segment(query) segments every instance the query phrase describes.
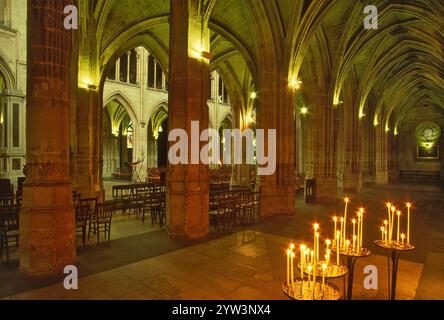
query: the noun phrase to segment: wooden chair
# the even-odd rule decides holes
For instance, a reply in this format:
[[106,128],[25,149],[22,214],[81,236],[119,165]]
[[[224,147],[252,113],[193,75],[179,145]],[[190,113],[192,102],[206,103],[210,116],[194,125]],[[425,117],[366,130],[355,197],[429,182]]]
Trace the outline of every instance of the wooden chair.
[[103,204],[99,204],[96,211],[95,215],[91,217],[90,222],[90,226],[88,234],[88,241],[91,233],[97,236],[97,243],[100,243],[100,234],[103,233],[109,244],[110,240],[111,228],[112,218],[115,212],[115,204],[113,200],[112,202],[108,202]]
[[8,262],[10,258],[10,247],[13,243],[17,248],[19,245],[19,211],[17,207],[11,206],[8,210],[3,207],[0,211],[0,258],[2,257],[3,249],[6,248],[6,256]]
[[82,237],[82,242],[84,247],[86,244],[86,233],[88,224],[90,220],[91,210],[90,206],[88,205],[83,205],[77,204],[75,207],[76,229],[76,233],[81,235],[80,236]]

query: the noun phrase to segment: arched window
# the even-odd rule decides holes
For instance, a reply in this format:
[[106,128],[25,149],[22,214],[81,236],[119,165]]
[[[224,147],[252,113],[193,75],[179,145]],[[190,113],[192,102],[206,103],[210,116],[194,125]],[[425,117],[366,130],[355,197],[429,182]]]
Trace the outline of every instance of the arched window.
[[3,25],[10,26],[10,1],[8,0],[0,0],[0,25]]
[[161,66],[150,53],[148,56],[148,68],[147,72],[148,76],[147,82],[148,88],[151,88],[161,90],[168,90],[168,83],[167,83],[165,75]]
[[6,89],[6,81],[3,75],[0,72],[0,93]]
[[229,102],[228,92],[224,83],[223,82],[223,81],[219,76],[218,91],[219,102],[223,103],[228,104]]
[[120,57],[120,63],[119,67],[120,71],[119,80],[126,83],[128,82],[128,54],[124,54],[124,55]]

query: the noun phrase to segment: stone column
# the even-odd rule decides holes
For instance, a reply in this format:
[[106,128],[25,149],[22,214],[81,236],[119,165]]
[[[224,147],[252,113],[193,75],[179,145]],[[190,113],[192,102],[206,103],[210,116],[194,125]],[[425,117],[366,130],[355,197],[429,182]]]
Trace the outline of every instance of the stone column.
[[376,150],[375,158],[376,156],[375,165],[375,182],[378,184],[388,184],[388,135],[383,125],[379,123],[379,125],[375,127],[376,133],[376,145],[375,152]]
[[336,159],[336,110],[333,106],[328,94],[321,91],[312,93],[312,95],[307,95],[308,105],[314,106],[310,114],[308,122],[308,127],[307,140],[311,140],[306,144],[310,147],[309,154],[309,161],[313,178],[316,179],[316,200],[320,203],[334,203],[337,198],[337,182]]
[[103,184],[102,179],[102,167],[103,163],[102,140],[101,128],[102,124],[102,95],[94,85],[87,88],[78,88],[77,95],[78,104],[77,109],[77,153],[76,157],[77,167],[77,188],[83,198],[90,197],[102,197]]
[[[210,31],[204,21],[203,13],[199,11],[199,1],[193,0],[170,0],[171,11],[170,20],[170,62],[169,75],[170,79],[169,102],[169,131],[177,128],[183,129],[187,132],[189,137],[188,141],[189,149],[188,159],[191,160],[191,121],[199,121],[200,131],[208,128],[209,117],[207,103],[209,72],[209,61],[202,57],[201,50],[209,51],[209,41]],[[201,164],[189,164],[169,165],[167,171],[167,218],[168,232],[173,239],[192,240],[201,239],[207,237],[209,233],[209,167]]]
[[360,192],[362,185],[362,175],[360,159],[361,157],[361,132],[360,128],[361,122],[359,118],[359,108],[353,104],[353,99],[348,99],[343,106],[339,106],[341,114],[341,120],[339,125],[339,129],[342,134],[340,141],[342,141],[342,151],[338,152],[342,154],[342,168],[343,190],[345,193],[352,192]]
[[[294,215],[295,213],[294,159],[295,123],[295,92],[289,88],[288,84],[287,73],[277,67],[271,73],[261,74],[260,79],[258,125],[258,129],[265,129],[265,137],[268,137],[268,129],[276,129],[276,172],[272,175],[259,177],[261,186],[260,189],[260,215],[265,216]],[[268,141],[265,142],[265,151],[268,151]]]
[[69,0],[53,1],[29,1],[27,22],[28,26],[27,41],[28,47],[27,92],[27,177],[23,191],[23,203],[20,215],[20,272],[30,276],[49,276],[62,273],[64,267],[73,263],[76,258],[75,222],[73,209],[69,159],[69,134],[71,86],[71,75],[75,70],[71,70],[72,32],[63,29],[64,6],[71,4]]

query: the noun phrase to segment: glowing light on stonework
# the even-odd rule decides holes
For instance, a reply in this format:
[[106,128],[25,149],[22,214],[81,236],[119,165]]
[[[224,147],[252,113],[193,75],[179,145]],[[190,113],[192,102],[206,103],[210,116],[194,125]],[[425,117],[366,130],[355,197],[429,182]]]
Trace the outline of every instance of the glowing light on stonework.
[[252,92],[250,95],[250,98],[254,100],[255,99],[257,98],[257,93],[256,92]]
[[303,115],[307,115],[308,113],[308,108],[306,107],[302,107],[300,111],[301,114]]
[[291,80],[289,84],[291,88],[293,88],[295,90],[300,90],[303,83],[301,80],[294,78],[296,79]]

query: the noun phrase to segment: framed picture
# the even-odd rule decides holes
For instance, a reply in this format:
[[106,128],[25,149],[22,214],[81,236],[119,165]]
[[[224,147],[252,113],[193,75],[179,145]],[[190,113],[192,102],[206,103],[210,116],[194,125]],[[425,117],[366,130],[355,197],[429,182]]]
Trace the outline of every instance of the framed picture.
[[418,146],[417,149],[417,158],[420,159],[439,159],[440,155],[439,154],[439,146],[432,146],[428,147],[422,146]]

